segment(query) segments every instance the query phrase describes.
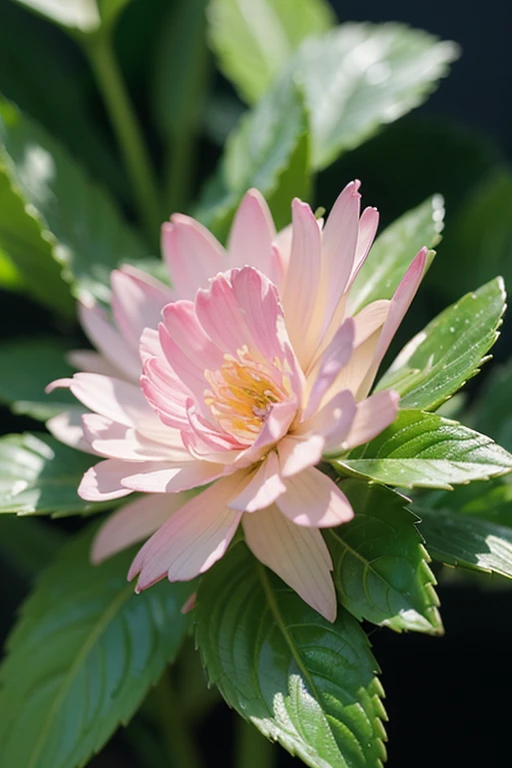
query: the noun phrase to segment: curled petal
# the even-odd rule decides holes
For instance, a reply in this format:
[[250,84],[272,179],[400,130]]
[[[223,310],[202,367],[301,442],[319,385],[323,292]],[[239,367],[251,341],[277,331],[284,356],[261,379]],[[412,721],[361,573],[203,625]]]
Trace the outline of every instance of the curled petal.
[[276,503],[282,513],[296,524],[308,527],[329,527],[338,525],[352,519],[353,511],[347,499],[331,479],[315,468],[309,468],[294,476],[285,479],[287,491],[278,497]]
[[281,478],[279,461],[275,452],[271,452],[265,460],[261,463],[259,467],[253,475],[249,483],[244,488],[241,493],[232,500],[229,505],[232,508],[240,511],[253,512],[260,510],[271,505],[281,493],[286,492],[286,487]]
[[127,468],[127,462],[113,459],[107,459],[91,467],[84,475],[77,491],[79,496],[88,501],[97,501],[101,502],[116,499],[130,494],[132,490],[122,486],[121,481],[125,476]]

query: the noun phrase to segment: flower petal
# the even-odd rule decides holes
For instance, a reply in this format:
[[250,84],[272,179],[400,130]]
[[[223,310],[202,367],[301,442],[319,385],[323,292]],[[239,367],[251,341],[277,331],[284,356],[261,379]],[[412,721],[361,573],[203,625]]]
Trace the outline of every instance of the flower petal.
[[145,327],[156,328],[161,318],[161,309],[172,300],[172,291],[168,287],[134,267],[126,266],[111,273],[112,296],[111,306],[116,323],[124,338],[138,355],[140,337]]
[[102,355],[91,350],[72,350],[66,356],[67,361],[78,371],[83,372],[97,373],[103,375],[119,377],[120,371]]
[[314,369],[308,377],[307,384],[311,388],[303,418],[308,421],[320,406],[325,396],[349,361],[353,352],[355,333],[355,324],[353,318],[348,318],[339,328],[329,345],[325,349]]
[[309,468],[298,474],[286,479],[287,491],[278,498],[276,503],[282,513],[296,524],[311,527],[328,527],[335,526],[348,521],[353,517],[353,511],[347,499],[331,479],[315,468]]
[[51,434],[62,443],[78,450],[96,455],[96,453],[85,439],[82,424],[82,417],[85,412],[78,405],[76,410],[70,410],[59,414],[49,419],[45,425]]
[[271,569],[306,602],[329,621],[334,621],[336,614],[336,596],[331,574],[332,566],[331,558],[320,531],[295,525],[280,513],[277,507],[274,505],[253,515],[244,515],[242,519],[246,543],[258,560]]
[[298,435],[294,434],[285,436],[279,443],[277,447],[281,468],[281,473],[282,477],[288,477],[296,474],[307,468],[315,465],[321,460],[324,450],[325,440],[323,436],[314,434],[308,435]]
[[250,189],[243,198],[237,210],[229,236],[228,247],[229,267],[235,267],[252,266],[262,272],[273,282],[277,280],[276,257],[272,244],[276,232],[270,211],[265,200],[259,191],[255,189]]
[[124,376],[130,380],[138,379],[141,367],[139,357],[136,351],[122,336],[109,319],[103,309],[92,299],[83,299],[78,305],[79,320],[86,334],[92,343],[105,358]]
[[347,450],[363,444],[374,438],[393,422],[397,416],[400,396],[394,390],[385,390],[369,397],[357,404],[357,411],[348,436],[343,442],[343,448]]
[[252,478],[239,495],[234,498],[229,504],[231,508],[241,511],[245,511],[249,513],[265,508],[272,504],[280,494],[286,491],[286,487],[283,482],[280,476],[280,468],[277,454],[273,451],[268,456],[259,466]]
[[136,591],[140,591],[152,585],[167,575],[170,581],[188,580],[209,569],[225,552],[236,530],[242,513],[230,509],[227,505],[240,488],[240,477],[231,476],[216,483],[190,500],[183,506],[160,528],[142,548],[136,556],[128,573],[129,581],[140,573]]
[[116,499],[130,494],[133,490],[125,488],[121,485],[121,481],[124,477],[127,469],[128,463],[120,460],[111,459],[107,459],[91,467],[84,475],[77,491],[79,496],[84,499],[90,501],[106,501]]
[[328,453],[334,448],[341,446],[350,432],[357,412],[357,408],[353,394],[349,390],[345,390],[336,394],[322,409],[312,416],[310,420],[300,425],[298,432],[304,436],[308,434],[322,436],[324,443],[323,452]]
[[157,530],[186,502],[187,498],[180,494],[167,494],[144,497],[124,506],[113,513],[99,529],[93,541],[91,553],[91,562],[96,565],[115,554],[147,538]]
[[225,465],[206,462],[192,461],[182,465],[177,463],[155,461],[138,464],[125,464],[125,471],[122,480],[122,486],[133,491],[148,493],[174,493],[205,485],[227,473]]
[[173,288],[173,300],[186,299],[193,299],[198,289],[207,285],[209,279],[228,267],[225,251],[209,231],[193,218],[180,214],[173,214],[170,223],[164,223],[162,227],[161,238],[162,251],[170,272]]
[[378,226],[379,220],[379,214],[377,209],[373,207],[366,207],[359,220],[357,244],[353,266],[348,284],[351,285],[363,264],[373,243]]
[[180,433],[176,430],[168,429],[169,438],[166,443],[158,442],[149,439],[132,427],[125,426],[95,413],[87,413],[82,418],[85,438],[96,453],[103,456],[131,461],[149,461],[158,460],[178,462],[184,462],[192,460],[182,443]]

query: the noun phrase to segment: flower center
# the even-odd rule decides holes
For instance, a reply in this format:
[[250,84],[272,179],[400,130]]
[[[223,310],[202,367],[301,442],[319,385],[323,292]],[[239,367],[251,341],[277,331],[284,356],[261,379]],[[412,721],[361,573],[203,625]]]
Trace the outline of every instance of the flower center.
[[252,443],[260,432],[270,411],[274,404],[288,400],[292,392],[288,375],[282,370],[282,366],[278,360],[273,361],[274,371],[270,370],[269,365],[255,360],[251,356],[248,349],[245,345],[237,353],[237,358],[229,354],[224,355],[225,363],[215,372],[206,369],[205,377],[210,387],[204,394],[204,401],[221,427],[232,436],[239,440]]

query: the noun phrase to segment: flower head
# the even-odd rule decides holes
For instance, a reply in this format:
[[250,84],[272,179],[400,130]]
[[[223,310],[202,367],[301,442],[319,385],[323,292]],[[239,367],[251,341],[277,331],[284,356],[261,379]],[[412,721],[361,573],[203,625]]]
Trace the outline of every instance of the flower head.
[[[395,419],[399,397],[391,390],[367,396],[384,354],[419,285],[425,266],[426,248],[417,255],[391,301],[376,301],[351,318],[346,311],[350,288],[373,240],[377,223],[376,209],[366,209],[360,218],[358,182],[353,182],[341,193],[323,229],[306,204],[294,200],[292,227],[276,236],[266,204],[258,193],[249,192],[235,218],[227,252],[198,224],[181,215],[163,228],[163,244],[174,282],[173,291],[130,269],[113,273],[113,313],[117,329],[93,305],[82,310],[84,325],[104,356],[75,359],[87,363],[90,371],[53,384],[68,387],[89,411],[73,434],[91,451],[107,459],[86,472],[78,493],[89,500],[115,499],[135,491],[150,494],[115,513],[99,534],[92,556],[97,560],[157,530],[137,554],[128,577],[138,576],[139,591],[166,576],[171,580],[186,580],[204,572],[224,554],[240,522],[249,548],[324,616],[333,621],[336,611],[331,560],[319,528],[345,523],[354,514],[341,488],[315,466],[325,457],[368,442]],[[207,485],[206,489],[186,500],[181,492]],[[138,342],[141,364],[134,356]],[[61,433],[72,427],[60,424]]]

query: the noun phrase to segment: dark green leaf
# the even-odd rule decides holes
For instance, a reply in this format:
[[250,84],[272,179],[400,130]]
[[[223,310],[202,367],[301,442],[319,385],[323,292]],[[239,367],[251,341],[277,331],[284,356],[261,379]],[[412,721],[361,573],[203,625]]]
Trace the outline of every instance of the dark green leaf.
[[[6,102],[0,102],[0,162],[19,198],[18,204],[28,210],[40,240],[44,238],[46,251],[33,254],[29,251],[23,262],[23,275],[27,274],[33,269],[56,270],[51,254],[62,266],[62,276],[70,283],[75,294],[85,290],[103,299],[109,299],[109,272],[121,262],[142,260],[147,254],[144,246],[123,220],[109,195],[102,189],[94,185],[66,151],[41,128],[22,115],[14,106]],[[19,249],[12,250],[0,240],[1,244],[18,267]],[[26,229],[26,222],[21,222],[13,231],[13,238],[22,236]],[[41,276],[41,292],[50,293],[47,281]],[[0,230],[4,225],[2,210],[0,216]]]
[[483,431],[508,450],[512,450],[512,361],[502,366],[495,366],[486,380],[477,400],[472,409],[473,422],[476,429]]
[[355,513],[354,520],[327,532],[327,539],[333,560],[335,583],[341,603],[359,620],[365,619],[398,631],[409,630],[439,634],[443,629],[437,607],[439,603],[433,587],[435,579],[428,565],[429,558],[416,527],[417,519],[406,507],[408,500],[383,486],[348,480],[342,484],[342,490],[347,495]]
[[[309,149],[306,114],[299,93],[285,84],[282,88],[274,89],[250,112],[243,117],[228,141],[220,172],[209,185],[198,210],[198,217],[220,237],[225,237],[234,213],[244,193],[251,187],[257,187],[270,202],[271,210],[275,208],[277,226],[284,226],[291,219],[290,206],[293,196],[308,197],[310,188]],[[288,212],[283,221],[285,207]]]
[[509,473],[512,468],[512,456],[489,438],[455,422],[430,413],[417,411],[400,411],[394,423],[368,444],[352,450],[348,458],[341,458],[331,462],[339,471],[366,477],[393,486],[443,488],[450,489],[452,485]]
[[497,573],[512,578],[512,529],[491,522],[443,510],[430,510],[420,506],[414,508],[421,519],[419,528],[426,541],[426,546],[432,558],[449,565],[460,566],[480,571]]
[[88,531],[67,545],[41,578],[35,591],[23,606],[21,617],[8,642],[8,653],[0,673],[0,739],[5,765],[27,768],[75,768],[83,765],[92,754],[99,750],[121,723],[126,723],[135,712],[151,686],[162,673],[167,663],[175,657],[188,630],[189,618],[179,612],[193,589],[191,583],[177,584],[161,583],[137,597],[132,585],[126,583],[126,575],[133,552],[126,552],[97,567],[88,564],[92,533]]
[[470,378],[478,373],[485,356],[496,340],[502,316],[506,306],[503,279],[496,278],[476,291],[466,295],[439,315],[407,344],[378,384],[379,390],[391,387],[400,393],[400,408],[434,409],[460,388]]
[[243,98],[250,104],[258,101],[292,54],[307,37],[325,32],[332,26],[334,19],[331,9],[325,0],[303,0],[299,3],[294,0],[254,0],[250,3],[240,0],[211,0],[209,8],[210,36],[211,45],[218,58],[220,67],[228,79],[234,83]]
[[30,579],[39,574],[41,570],[51,562],[65,542],[67,537],[64,533],[45,520],[27,517],[21,518],[8,515],[0,516],[0,551],[3,558],[25,579]]
[[79,452],[60,443],[53,438],[43,433],[37,435],[27,433],[7,435],[0,438],[0,513],[31,514],[53,514],[58,516],[95,511],[103,508],[103,505],[86,502],[78,497],[77,488],[84,473],[94,462],[94,457]]
[[[439,79],[447,74],[449,65],[458,55],[458,47],[451,42],[441,41],[426,32],[395,23],[377,25],[347,23],[320,37],[305,41],[288,66],[285,78],[301,86],[311,121],[313,168],[320,169],[327,167],[342,153],[361,144],[385,124],[392,122],[422,103],[436,87]],[[283,111],[283,121],[287,114]]]
[[378,668],[369,648],[368,641],[357,621],[341,608],[333,625],[326,621],[251,556],[244,544],[238,544],[202,579],[197,598],[197,641],[210,681],[216,684],[229,705],[271,739],[279,741],[287,750],[314,768],[380,768],[385,758],[383,719],[386,715],[380,700],[382,689],[376,675]]
[[377,238],[350,291],[350,314],[354,314],[369,303],[379,299],[390,299],[417,252],[424,246],[432,249],[439,243],[444,219],[444,203],[441,196],[436,195],[402,216],[391,225]]
[[0,369],[2,373],[0,380],[0,400],[10,405],[14,413],[29,415],[35,419],[45,420],[57,414],[76,406],[76,400],[66,390],[59,390],[48,395],[44,391],[47,384],[58,378],[71,376],[74,370],[66,363],[65,356],[70,347],[58,339],[32,337],[13,340],[0,346]]

